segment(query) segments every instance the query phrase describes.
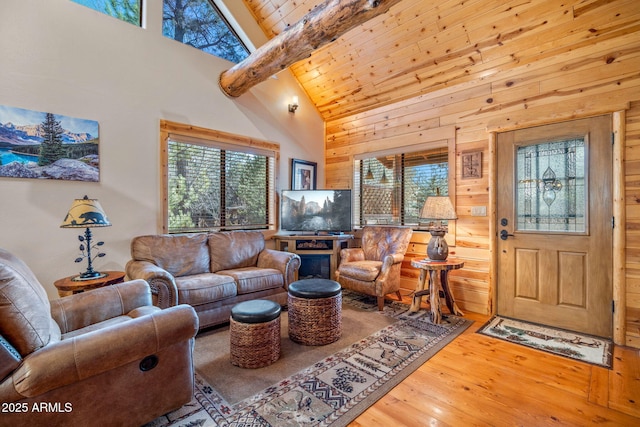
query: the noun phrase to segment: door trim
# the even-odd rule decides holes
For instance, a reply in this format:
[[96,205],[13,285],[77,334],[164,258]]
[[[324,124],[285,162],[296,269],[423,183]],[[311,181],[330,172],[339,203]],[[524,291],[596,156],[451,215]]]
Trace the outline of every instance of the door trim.
[[626,141],[626,112],[623,110],[612,113],[612,128],[614,141],[613,162],[613,214],[616,222],[613,232],[613,298],[615,309],[613,316],[613,335],[614,343],[620,345],[626,345],[626,235],[625,180],[624,156]]
[[[615,307],[613,315],[613,342],[618,345],[625,345],[626,339],[626,275],[625,266],[626,262],[625,209],[625,179],[624,162],[625,140],[625,110],[611,112],[614,143],[613,162],[612,166],[613,202],[612,208],[616,223],[613,229],[613,259],[612,296]],[[499,256],[496,252],[498,247],[497,224],[497,137],[498,131],[490,131],[489,136],[489,201],[490,207],[489,238],[490,262],[488,311],[492,316],[496,314],[497,288],[497,265]],[[500,133],[534,126],[522,125],[505,128],[501,128]],[[586,118],[591,116],[575,117],[571,120]]]

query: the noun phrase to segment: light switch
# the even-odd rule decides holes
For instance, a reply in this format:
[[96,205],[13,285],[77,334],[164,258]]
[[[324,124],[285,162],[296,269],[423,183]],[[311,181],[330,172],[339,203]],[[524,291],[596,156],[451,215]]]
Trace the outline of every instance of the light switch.
[[486,216],[487,214],[486,210],[486,206],[473,206],[471,209],[471,215],[474,216]]

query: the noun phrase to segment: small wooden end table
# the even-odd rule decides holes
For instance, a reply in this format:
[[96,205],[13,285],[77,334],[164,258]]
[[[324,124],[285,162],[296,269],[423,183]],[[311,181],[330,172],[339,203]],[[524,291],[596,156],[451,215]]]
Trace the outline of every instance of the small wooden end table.
[[125,272],[121,271],[102,271],[107,276],[99,278],[87,280],[72,280],[79,275],[69,276],[55,281],[54,284],[58,290],[59,297],[62,297],[83,292],[85,291],[124,282]]
[[[444,261],[437,261],[421,258],[416,258],[411,261],[411,265],[416,268],[420,269],[420,274],[410,311],[415,312],[419,311],[422,298],[423,295],[430,294],[431,320],[435,325],[441,323],[442,316],[439,291],[441,286],[444,293],[447,306],[450,312],[455,315],[463,316],[464,314],[457,306],[448,284],[448,271],[459,269],[464,266],[464,262],[460,262],[455,259],[451,258]],[[427,273],[430,275],[430,285],[428,290],[424,290]],[[440,276],[438,281],[438,271]]]

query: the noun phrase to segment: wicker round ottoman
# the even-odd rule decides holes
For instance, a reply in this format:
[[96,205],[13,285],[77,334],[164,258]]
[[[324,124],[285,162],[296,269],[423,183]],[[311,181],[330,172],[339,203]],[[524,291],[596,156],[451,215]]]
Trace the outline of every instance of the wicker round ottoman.
[[259,368],[267,366],[277,361],[280,356],[281,343],[280,320],[281,307],[278,303],[267,300],[253,300],[239,303],[232,307],[230,321],[230,360],[232,364],[242,368]]
[[288,292],[288,312],[289,336],[291,340],[304,345],[326,345],[339,339],[341,335],[341,317],[342,294],[340,284],[332,280],[324,279],[308,279],[294,282],[289,285]]

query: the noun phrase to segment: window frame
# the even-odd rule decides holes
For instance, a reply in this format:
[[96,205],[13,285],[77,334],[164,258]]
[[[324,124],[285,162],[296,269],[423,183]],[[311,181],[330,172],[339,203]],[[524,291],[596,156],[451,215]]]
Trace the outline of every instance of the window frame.
[[[163,120],[160,121],[161,173],[162,217],[162,232],[168,234],[189,233],[189,231],[169,231],[169,179],[168,160],[169,156],[168,145],[170,139],[188,143],[192,142],[196,144],[255,154],[258,151],[272,153],[274,160],[273,182],[267,184],[267,200],[268,220],[265,228],[250,228],[251,230],[264,232],[276,230],[277,218],[276,193],[275,189],[278,178],[280,151],[280,144],[235,134]],[[213,227],[208,231],[217,231],[218,227]],[[202,230],[194,230],[193,232],[202,232]],[[237,227],[229,227],[237,230]]]

